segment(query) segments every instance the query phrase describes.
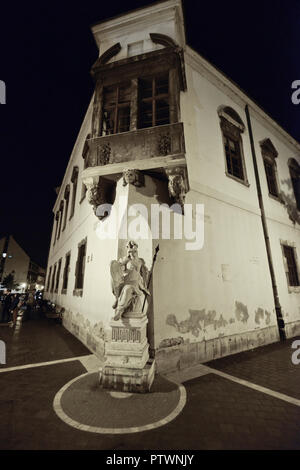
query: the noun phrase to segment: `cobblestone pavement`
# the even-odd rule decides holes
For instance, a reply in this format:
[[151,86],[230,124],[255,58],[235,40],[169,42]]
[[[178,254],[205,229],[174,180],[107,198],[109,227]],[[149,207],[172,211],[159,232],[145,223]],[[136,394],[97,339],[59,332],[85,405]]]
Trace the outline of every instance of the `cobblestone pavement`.
[[[8,347],[8,364],[0,367],[0,449],[61,449],[146,450],[237,449],[300,449],[300,403],[299,399],[300,367],[291,364],[291,340],[210,362],[207,367],[200,365],[177,374],[177,379],[183,383],[187,393],[187,402],[181,413],[172,421],[160,428],[133,434],[111,435],[96,434],[72,428],[58,417],[53,408],[53,401],[56,394],[67,382],[96,367],[97,361],[86,348],[61,326],[42,320],[29,322],[21,328],[17,339],[13,329],[0,328],[0,339],[6,340]],[[37,363],[46,361],[58,361],[40,367]],[[280,400],[275,392],[285,394]],[[21,368],[32,363],[35,367]],[[16,369],[4,370],[16,366],[22,366]],[[262,392],[259,386],[269,389]],[[289,397],[295,401],[289,403]]]

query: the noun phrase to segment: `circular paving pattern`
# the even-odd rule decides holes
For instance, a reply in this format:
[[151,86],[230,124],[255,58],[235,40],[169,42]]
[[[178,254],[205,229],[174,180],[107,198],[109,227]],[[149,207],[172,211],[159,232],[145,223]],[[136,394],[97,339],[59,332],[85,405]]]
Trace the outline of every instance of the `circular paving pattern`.
[[156,376],[149,393],[129,393],[115,392],[101,388],[98,384],[98,373],[85,373],[67,383],[55,396],[53,406],[56,413],[63,421],[71,426],[81,430],[97,433],[112,434],[134,433],[153,429],[164,425],[175,419],[185,406],[186,400],[186,391],[183,385],[174,383],[163,377]]

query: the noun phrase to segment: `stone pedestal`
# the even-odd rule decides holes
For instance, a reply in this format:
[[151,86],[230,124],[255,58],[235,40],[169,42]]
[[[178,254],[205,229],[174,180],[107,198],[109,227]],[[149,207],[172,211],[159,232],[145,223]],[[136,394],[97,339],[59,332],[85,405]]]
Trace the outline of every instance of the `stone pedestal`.
[[155,367],[155,361],[149,359],[149,354],[148,350],[149,346],[146,331],[148,321],[146,315],[131,312],[124,315],[119,321],[111,320],[110,324],[111,330],[111,335],[105,347],[105,352],[106,362],[102,369],[100,369],[99,380],[102,387],[127,392],[145,392],[149,391],[154,379]]

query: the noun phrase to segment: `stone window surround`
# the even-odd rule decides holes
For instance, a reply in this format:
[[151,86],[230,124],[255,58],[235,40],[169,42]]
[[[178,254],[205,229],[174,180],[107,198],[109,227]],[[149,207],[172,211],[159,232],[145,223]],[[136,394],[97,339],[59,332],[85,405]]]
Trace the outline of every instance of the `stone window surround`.
[[300,271],[298,258],[296,248],[296,244],[287,240],[284,240],[280,239],[280,241],[282,252],[284,268],[286,274],[288,290],[289,293],[300,293],[300,286],[291,286],[289,285],[289,281],[287,265],[286,259],[284,253],[284,246],[288,246],[293,248],[294,250],[294,256],[297,269],[298,277],[299,281],[300,279]]
[[72,186],[72,192],[71,207],[69,220],[71,220],[74,215],[75,211],[76,200],[78,181],[79,170],[78,166],[74,166],[73,169],[71,178]]
[[70,256],[70,260],[68,268],[68,285],[69,283],[69,276],[70,270],[71,254],[71,250],[70,250],[66,253],[65,258],[65,262],[63,274],[63,281],[62,285],[61,294],[67,294],[67,288],[64,288],[64,281],[66,265],[66,260],[68,256]]
[[[250,184],[248,180],[247,175],[243,146],[242,134],[245,130],[245,126],[234,119],[230,116],[222,108],[218,113],[220,120],[220,125],[222,137],[223,149],[225,168],[225,172],[226,176],[242,184],[247,187],[250,187]],[[243,172],[244,178],[242,179],[235,176],[228,172],[226,155],[225,146],[225,136],[228,133],[224,130],[223,125],[225,120],[231,126],[234,131],[239,133],[239,140],[241,161]],[[227,135],[230,137],[230,134]]]
[[[264,164],[265,160],[272,164],[274,168],[275,177],[278,195],[279,196],[276,196],[270,193],[268,188],[269,197],[278,202],[283,203],[283,202],[280,196],[281,191],[280,188],[280,181],[279,183],[277,164],[275,159],[278,157],[278,153],[272,143],[270,139],[263,139],[265,140],[259,142],[261,147],[261,152]],[[268,149],[265,147],[268,145]],[[267,180],[267,175],[266,177],[266,182]],[[268,183],[267,182],[267,187],[268,187]]]
[[[74,296],[78,296],[82,297],[83,295],[83,287],[81,288],[76,288],[77,272],[77,268],[79,249],[80,247],[85,244],[86,245],[85,256],[83,257],[86,258],[87,246],[87,237],[86,237],[78,243],[78,250],[77,259],[75,267],[75,284],[74,288],[73,293]],[[84,280],[85,266],[86,260],[84,259],[83,268],[83,282]]]
[[55,280],[54,293],[58,293],[58,292],[60,277],[62,262],[62,258],[60,258],[57,263],[57,269],[56,276]]

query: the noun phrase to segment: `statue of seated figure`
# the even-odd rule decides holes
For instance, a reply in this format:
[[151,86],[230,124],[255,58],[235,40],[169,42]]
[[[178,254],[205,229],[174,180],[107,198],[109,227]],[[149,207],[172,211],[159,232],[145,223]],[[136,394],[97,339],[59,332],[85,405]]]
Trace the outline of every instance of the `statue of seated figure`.
[[129,241],[126,246],[127,248],[127,255],[117,261],[116,260],[112,261],[110,266],[112,286],[112,290],[116,298],[113,308],[115,309],[115,313],[114,320],[119,320],[125,312],[132,308],[132,311],[142,310],[144,295],[150,295],[150,294],[147,288],[148,270],[143,259],[138,257],[138,245],[133,241]]

